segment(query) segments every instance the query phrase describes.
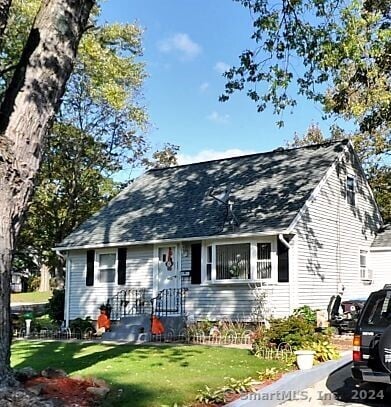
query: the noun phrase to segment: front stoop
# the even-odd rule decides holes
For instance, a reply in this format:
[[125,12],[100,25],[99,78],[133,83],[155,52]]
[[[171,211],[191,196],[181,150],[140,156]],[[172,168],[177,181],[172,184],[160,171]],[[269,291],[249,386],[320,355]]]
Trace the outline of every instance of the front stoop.
[[[150,314],[141,314],[143,315],[138,315],[123,317],[120,321],[112,323],[112,329],[110,332],[106,332],[101,336],[102,341],[117,341],[129,343],[136,343],[138,344],[152,341],[155,339],[151,333],[151,318]],[[163,335],[159,335],[157,339],[160,341],[165,339],[165,337],[171,339],[183,335],[186,319],[184,316],[165,316],[159,318],[165,328],[165,332]]]
[[150,330],[151,320],[149,314],[143,314],[141,315],[137,315],[124,317],[117,323],[112,324],[112,330],[109,332],[105,332],[101,337],[103,341],[121,341],[131,343],[142,343],[150,341]]

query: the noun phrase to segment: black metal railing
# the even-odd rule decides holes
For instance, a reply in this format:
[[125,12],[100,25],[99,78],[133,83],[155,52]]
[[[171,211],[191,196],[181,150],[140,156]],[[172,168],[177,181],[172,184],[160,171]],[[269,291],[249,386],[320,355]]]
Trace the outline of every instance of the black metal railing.
[[158,295],[150,300],[152,310],[151,315],[161,317],[161,316],[176,315],[184,315],[186,310],[186,293],[188,290],[188,288],[182,288],[176,289],[170,288],[172,289],[164,289],[159,292]]
[[128,289],[119,291],[116,295],[108,299],[106,305],[109,309],[110,315],[110,320],[118,320],[123,317],[130,315],[136,315],[143,314],[148,312],[147,308],[149,303],[146,297],[146,289]]

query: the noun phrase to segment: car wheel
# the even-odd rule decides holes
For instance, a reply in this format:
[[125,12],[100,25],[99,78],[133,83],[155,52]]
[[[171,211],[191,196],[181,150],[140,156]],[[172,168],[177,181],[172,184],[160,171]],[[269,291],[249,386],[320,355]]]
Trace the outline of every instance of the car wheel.
[[386,370],[387,371],[391,373],[391,324],[390,327],[389,325],[381,336],[378,345],[378,349],[380,361],[382,365]]

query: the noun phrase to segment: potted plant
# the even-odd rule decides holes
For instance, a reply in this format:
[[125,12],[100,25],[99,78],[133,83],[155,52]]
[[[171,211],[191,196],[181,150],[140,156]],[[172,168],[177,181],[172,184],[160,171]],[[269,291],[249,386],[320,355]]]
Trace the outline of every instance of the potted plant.
[[313,365],[314,359],[315,351],[311,350],[298,350],[293,353],[297,356],[296,357],[297,364],[300,370],[304,370],[311,369]]
[[231,277],[231,279],[236,279],[240,278],[241,267],[240,266],[241,258],[240,254],[237,254],[236,259],[237,260],[233,261],[229,269],[229,273]]

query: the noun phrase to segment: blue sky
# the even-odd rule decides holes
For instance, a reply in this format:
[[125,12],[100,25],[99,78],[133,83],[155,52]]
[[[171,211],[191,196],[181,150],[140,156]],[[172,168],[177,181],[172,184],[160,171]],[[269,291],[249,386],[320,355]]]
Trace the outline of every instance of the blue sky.
[[165,141],[181,146],[180,163],[216,158],[243,153],[268,151],[285,144],[296,133],[303,134],[311,123],[317,123],[327,132],[328,124],[321,119],[321,107],[302,99],[292,115],[287,111],[282,118],[285,122],[284,128],[280,129],[275,124],[278,119],[270,110],[262,113],[257,113],[255,104],[243,94],[235,94],[228,102],[222,103],[217,100],[223,91],[225,81],[221,74],[225,68],[238,63],[238,55],[246,48],[254,48],[250,39],[251,31],[251,20],[247,9],[232,0],[110,0],[102,4],[102,20],[109,22],[137,22],[145,30],[143,39],[144,53],[143,59],[148,75],[144,88],[144,101],[150,116],[152,127],[149,137],[154,146],[161,147]]

